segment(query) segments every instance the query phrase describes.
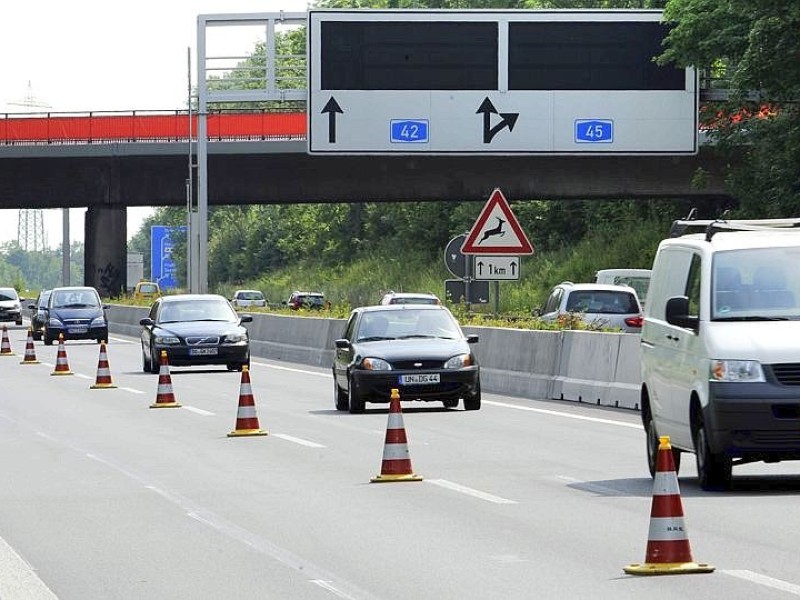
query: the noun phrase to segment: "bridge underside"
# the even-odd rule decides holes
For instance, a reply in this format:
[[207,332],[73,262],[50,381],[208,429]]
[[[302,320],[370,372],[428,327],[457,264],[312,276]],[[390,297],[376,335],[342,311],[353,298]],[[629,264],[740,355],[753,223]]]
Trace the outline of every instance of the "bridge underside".
[[[579,156],[311,156],[300,151],[302,142],[294,152],[252,151],[260,143],[209,143],[208,168],[208,203],[216,205],[369,201],[485,201],[494,187],[500,187],[509,200],[667,198],[727,199],[724,183],[725,163],[706,148],[697,156],[637,156],[615,157]],[[125,289],[126,245],[125,207],[130,206],[186,205],[188,153],[178,153],[174,145],[119,144],[94,148],[83,146],[60,148],[59,158],[52,158],[52,148],[38,156],[35,148],[4,148],[0,155],[0,208],[49,208],[88,207],[86,222],[86,284],[96,286],[105,296],[115,296]],[[703,189],[692,187],[692,180],[699,169],[705,172]]]

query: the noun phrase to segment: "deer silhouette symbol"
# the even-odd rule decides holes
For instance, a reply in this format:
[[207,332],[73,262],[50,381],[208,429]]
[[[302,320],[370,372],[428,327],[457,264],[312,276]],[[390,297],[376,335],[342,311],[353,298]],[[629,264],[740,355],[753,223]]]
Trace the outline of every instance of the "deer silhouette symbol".
[[501,237],[505,235],[505,231],[503,230],[503,226],[506,221],[498,217],[495,217],[498,222],[497,226],[493,228],[485,230],[482,237],[478,243],[481,243],[490,237],[495,236],[501,236]]

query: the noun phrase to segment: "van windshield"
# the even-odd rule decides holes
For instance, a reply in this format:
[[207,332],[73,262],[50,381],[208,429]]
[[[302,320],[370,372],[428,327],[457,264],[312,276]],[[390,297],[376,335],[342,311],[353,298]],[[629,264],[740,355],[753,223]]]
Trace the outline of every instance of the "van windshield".
[[711,320],[755,320],[800,319],[800,274],[796,268],[800,257],[800,248],[780,248],[741,249],[716,253],[712,266],[712,299]]

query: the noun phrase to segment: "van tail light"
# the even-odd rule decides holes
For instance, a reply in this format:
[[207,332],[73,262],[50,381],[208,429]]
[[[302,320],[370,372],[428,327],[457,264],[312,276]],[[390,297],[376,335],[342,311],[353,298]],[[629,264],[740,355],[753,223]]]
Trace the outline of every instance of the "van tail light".
[[625,319],[626,325],[630,327],[641,328],[643,324],[643,315],[638,315],[635,317],[629,317]]

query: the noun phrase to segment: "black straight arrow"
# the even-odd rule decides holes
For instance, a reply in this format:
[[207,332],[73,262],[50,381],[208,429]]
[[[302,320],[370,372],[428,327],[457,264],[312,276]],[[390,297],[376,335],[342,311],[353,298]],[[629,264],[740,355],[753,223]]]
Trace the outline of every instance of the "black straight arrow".
[[478,275],[482,275],[482,270],[484,263],[481,261],[480,260],[477,264],[478,270]]
[[343,114],[343,111],[333,96],[329,100],[321,111],[322,114],[328,113],[329,117],[328,126],[329,124],[329,143],[336,143],[336,113]]
[[511,268],[512,276],[515,276],[516,274],[516,269],[517,263],[513,261],[510,264]]

